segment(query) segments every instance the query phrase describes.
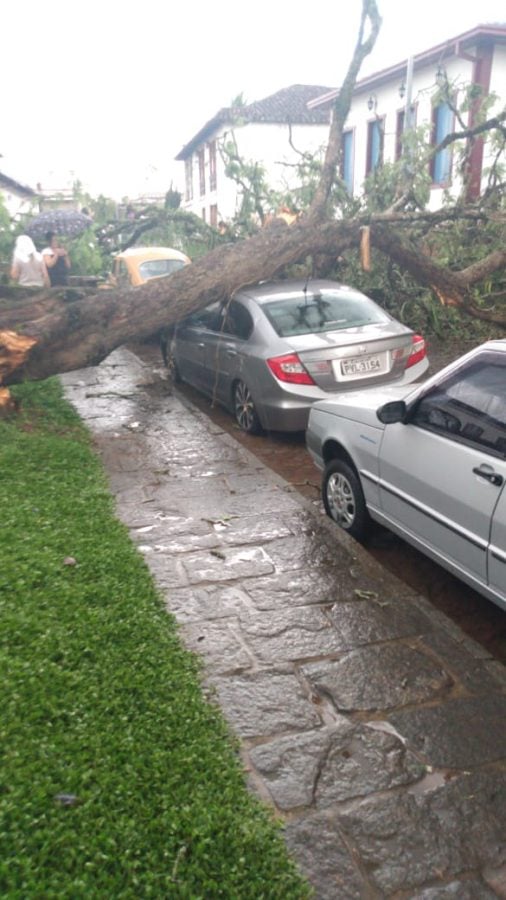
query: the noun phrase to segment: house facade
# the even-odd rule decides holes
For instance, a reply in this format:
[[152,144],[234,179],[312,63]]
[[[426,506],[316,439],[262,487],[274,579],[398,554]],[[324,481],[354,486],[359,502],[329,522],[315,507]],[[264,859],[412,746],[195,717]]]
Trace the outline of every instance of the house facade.
[[[494,93],[497,97],[488,115],[497,115],[505,107],[506,69],[506,25],[480,26],[400,63],[357,81],[343,136],[341,174],[351,194],[360,195],[365,177],[384,161],[395,161],[401,157],[403,135],[406,128],[427,125],[428,139],[435,148],[447,135],[478,124],[479,100],[466,112],[460,124],[450,106],[458,107],[468,85],[475,85],[481,97]],[[461,193],[462,183],[451,146],[434,155],[430,167],[431,188],[429,207],[435,209],[441,205],[445,191],[455,197]],[[492,151],[487,142],[479,138],[473,143],[467,180],[467,199],[477,199],[486,185],[487,171],[492,162]],[[328,108],[339,92],[334,90],[309,103],[310,108]],[[434,102],[443,84],[449,84],[452,102]]]
[[182,149],[176,158],[185,165],[185,183],[183,193],[183,208],[196,214],[213,226],[233,218],[240,206],[240,192],[236,183],[225,175],[225,160],[223,156],[223,145],[229,141],[234,141],[242,160],[258,162],[266,169],[270,186],[276,190],[288,189],[296,183],[295,165],[300,159],[300,151],[317,154],[327,141],[331,109],[325,106],[314,109],[308,109],[308,102],[328,93],[328,88],[312,85],[291,85],[264,99],[248,105],[220,109]]
[[[448,103],[433,104],[443,82],[451,85],[452,105],[458,105],[468,84],[476,85],[482,95],[497,94],[490,116],[503,110],[506,81],[506,24],[480,26],[357,82],[344,132],[341,175],[351,195],[360,195],[366,176],[384,161],[397,161],[402,155],[402,139],[406,127],[427,126],[428,140],[436,147],[446,135],[462,129]],[[256,160],[266,168],[270,185],[278,191],[296,184],[295,164],[300,158],[300,152],[319,153],[327,140],[332,103],[340,90],[307,85],[292,85],[263,100],[241,107],[221,109],[183,148],[176,158],[185,165],[184,208],[200,216],[212,225],[234,217],[240,205],[240,192],[236,183],[225,175],[225,165],[219,148],[233,136],[239,156],[245,161]],[[446,192],[454,196],[460,195],[462,185],[452,148],[448,147],[434,156],[430,169],[431,186],[429,208],[439,208]],[[486,172],[492,161],[492,151],[486,141],[478,139],[473,144],[467,181],[468,198],[477,198],[486,186]],[[465,115],[464,125],[469,128],[476,125],[479,100]]]
[[38,209],[38,193],[31,188],[16,181],[0,172],[0,196],[9,215],[13,220],[24,214],[33,211],[34,207]]

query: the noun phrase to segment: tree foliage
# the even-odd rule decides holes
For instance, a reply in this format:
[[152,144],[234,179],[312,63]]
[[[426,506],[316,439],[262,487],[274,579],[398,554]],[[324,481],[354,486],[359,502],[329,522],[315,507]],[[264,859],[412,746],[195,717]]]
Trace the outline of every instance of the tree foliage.
[[8,272],[12,251],[15,226],[10,217],[4,202],[0,193],[0,280],[6,281],[8,277]]

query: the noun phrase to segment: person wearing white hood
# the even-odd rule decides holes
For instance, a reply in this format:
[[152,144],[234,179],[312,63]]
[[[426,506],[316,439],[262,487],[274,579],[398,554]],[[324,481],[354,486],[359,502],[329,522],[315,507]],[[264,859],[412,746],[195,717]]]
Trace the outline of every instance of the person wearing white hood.
[[50,282],[46,266],[41,253],[37,251],[31,238],[27,235],[21,235],[16,238],[10,275],[13,280],[24,286],[43,287],[50,287]]

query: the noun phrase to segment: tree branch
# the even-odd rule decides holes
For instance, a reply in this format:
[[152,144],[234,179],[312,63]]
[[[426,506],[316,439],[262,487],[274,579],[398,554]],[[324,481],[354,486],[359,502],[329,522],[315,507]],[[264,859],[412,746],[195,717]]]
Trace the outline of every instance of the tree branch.
[[[343,128],[350,109],[354,87],[363,61],[371,52],[375,44],[381,25],[381,18],[377,7],[376,0],[363,0],[360,28],[357,42],[351,62],[341,88],[334,103],[328,142],[321,178],[310,208],[310,216],[315,217],[320,217],[325,215],[330,193],[341,154]],[[364,40],[364,31],[368,21],[370,25],[370,32],[368,37]]]
[[374,245],[412,275],[418,282],[430,288],[436,294],[442,305],[458,307],[470,315],[481,320],[501,325],[506,325],[506,313],[482,309],[474,304],[470,289],[472,285],[503,267],[506,261],[506,250],[494,251],[485,258],[461,271],[456,272],[442,266],[426,255],[407,245],[395,231],[388,229],[383,225],[376,225],[371,231],[371,240]]
[[459,272],[460,277],[464,283],[470,286],[486,278],[494,272],[500,269],[506,265],[506,249],[500,249],[492,252],[482,259],[472,264]]
[[449,133],[432,151],[434,156],[451,144],[459,140],[468,139],[475,137],[494,128],[498,128],[502,130],[502,124],[506,119],[506,110],[500,114],[491,118],[477,126],[460,131]]

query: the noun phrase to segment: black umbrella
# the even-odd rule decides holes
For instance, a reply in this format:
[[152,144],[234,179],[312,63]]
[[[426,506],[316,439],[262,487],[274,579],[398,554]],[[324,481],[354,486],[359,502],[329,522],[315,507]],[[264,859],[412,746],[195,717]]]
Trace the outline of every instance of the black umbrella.
[[76,210],[70,209],[55,209],[45,211],[34,217],[26,228],[26,233],[34,239],[43,239],[48,231],[52,231],[59,236],[74,237],[80,234],[93,224],[92,218]]

